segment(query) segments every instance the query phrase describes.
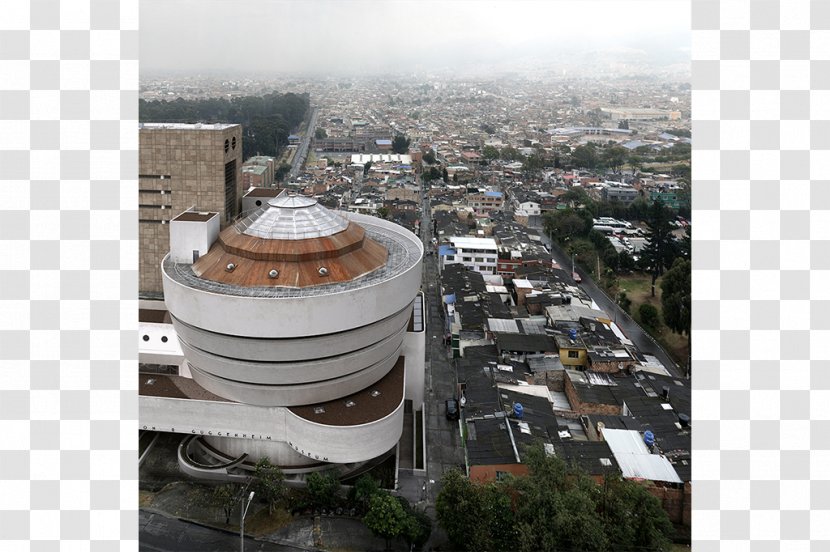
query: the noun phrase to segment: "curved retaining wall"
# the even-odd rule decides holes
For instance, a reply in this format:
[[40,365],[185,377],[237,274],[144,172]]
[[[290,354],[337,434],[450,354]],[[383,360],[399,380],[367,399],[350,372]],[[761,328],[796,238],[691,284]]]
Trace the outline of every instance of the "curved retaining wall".
[[[155,431],[169,431],[190,435],[201,435],[215,448],[236,457],[247,452],[251,457],[267,456],[280,465],[302,466],[317,462],[346,463],[367,461],[389,451],[400,439],[403,428],[404,404],[403,398],[394,411],[380,419],[367,423],[350,426],[333,426],[316,423],[301,417],[282,407],[261,407],[214,401],[188,400],[146,396],[139,396],[139,424]],[[243,432],[256,438],[242,438]]]

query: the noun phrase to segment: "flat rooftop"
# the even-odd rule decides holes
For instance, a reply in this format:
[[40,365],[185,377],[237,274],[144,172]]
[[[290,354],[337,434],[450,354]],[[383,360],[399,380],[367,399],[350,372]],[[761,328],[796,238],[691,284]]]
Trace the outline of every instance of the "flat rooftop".
[[277,197],[283,190],[278,188],[274,188],[254,187],[245,193],[243,197]]
[[158,123],[147,122],[143,123],[139,123],[139,130],[145,129],[152,130],[156,129],[163,130],[201,130],[212,131],[225,130],[229,128],[242,125],[225,123]]
[[403,398],[404,386],[404,370],[405,358],[401,356],[387,375],[371,386],[359,392],[334,400],[306,406],[290,407],[290,411],[303,419],[329,426],[349,426],[369,423],[383,418],[392,413],[400,404]]
[[173,221],[201,222],[205,222],[218,215],[218,213],[208,212],[204,212],[186,211],[173,219]]

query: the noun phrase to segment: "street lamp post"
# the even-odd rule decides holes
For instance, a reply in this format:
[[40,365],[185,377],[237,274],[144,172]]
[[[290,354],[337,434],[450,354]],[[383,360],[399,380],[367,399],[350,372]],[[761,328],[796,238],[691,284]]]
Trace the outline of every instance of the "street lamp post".
[[240,534],[240,551],[244,552],[244,523],[245,517],[247,513],[248,508],[254,496],[255,492],[253,491],[249,494],[247,502],[241,502],[241,511]]

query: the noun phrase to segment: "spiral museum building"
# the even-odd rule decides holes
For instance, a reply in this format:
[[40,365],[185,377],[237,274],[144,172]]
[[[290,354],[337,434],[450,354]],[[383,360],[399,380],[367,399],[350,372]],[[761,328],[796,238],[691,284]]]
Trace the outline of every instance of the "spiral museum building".
[[257,200],[257,206],[221,230],[219,213],[186,211],[170,221],[170,251],[161,262],[164,307],[144,307],[149,314],[140,323],[140,361],[145,366],[176,366],[168,371],[144,371],[139,374],[140,426],[143,430],[182,433],[178,462],[184,470],[196,475],[241,473],[265,456],[289,474],[339,466],[343,475],[394,453],[402,434],[405,406],[420,410],[423,403],[425,334],[421,285],[423,246],[415,234],[393,223],[366,215],[328,210],[311,198],[283,193]]

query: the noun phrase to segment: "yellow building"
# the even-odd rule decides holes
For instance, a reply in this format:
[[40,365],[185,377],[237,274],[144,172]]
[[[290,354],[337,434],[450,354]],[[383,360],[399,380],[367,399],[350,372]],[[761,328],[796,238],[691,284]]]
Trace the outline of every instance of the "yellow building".
[[563,365],[567,367],[579,366],[583,368],[587,367],[588,357],[587,352],[587,348],[581,339],[577,337],[573,340],[567,336],[557,335],[555,338],[559,353],[560,360]]

